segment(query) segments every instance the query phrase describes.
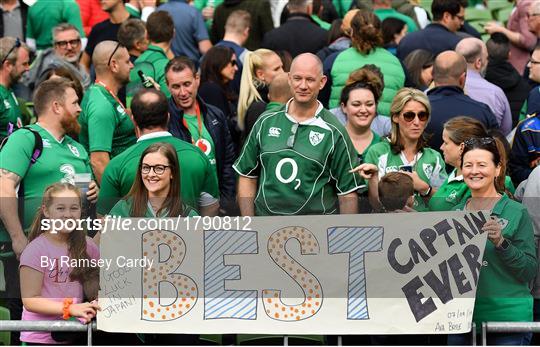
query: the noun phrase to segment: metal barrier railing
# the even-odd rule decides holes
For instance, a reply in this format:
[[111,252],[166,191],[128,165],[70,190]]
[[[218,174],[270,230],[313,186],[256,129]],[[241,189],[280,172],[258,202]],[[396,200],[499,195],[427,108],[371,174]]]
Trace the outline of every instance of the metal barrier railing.
[[[87,345],[92,347],[92,332],[98,329],[95,321],[89,324],[85,325],[75,321],[28,321],[6,320],[0,322],[0,331],[49,331],[72,332],[87,332]],[[482,345],[487,346],[487,333],[520,333],[527,332],[540,333],[540,322],[484,322],[482,325]],[[476,325],[473,321],[472,326],[472,334],[471,345],[476,346]],[[284,340],[284,346],[288,345],[287,336]],[[338,338],[338,346],[341,345],[341,335]]]
[[485,346],[487,345],[487,332],[496,333],[525,333],[527,332],[540,333],[540,322],[483,322],[482,325],[482,345]]
[[92,347],[92,332],[98,329],[95,321],[89,324],[85,325],[75,321],[59,321],[55,320],[51,321],[29,321],[9,320],[0,321],[0,331],[48,331],[71,332],[87,332],[87,345]]

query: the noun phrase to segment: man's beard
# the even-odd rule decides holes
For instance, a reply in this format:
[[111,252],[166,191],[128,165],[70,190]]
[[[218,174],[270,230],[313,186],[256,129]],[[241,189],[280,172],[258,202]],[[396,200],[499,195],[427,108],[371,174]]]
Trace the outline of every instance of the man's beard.
[[71,135],[78,135],[80,131],[81,128],[79,123],[78,122],[77,118],[70,116],[66,115],[61,119],[60,123],[66,134]]
[[11,83],[12,85],[18,83],[21,78],[23,74],[17,74],[15,70],[15,69],[11,71],[10,75]]
[[71,57],[65,56],[63,58],[65,61],[74,65],[78,65],[78,64],[80,57],[81,53],[80,52],[74,56]]

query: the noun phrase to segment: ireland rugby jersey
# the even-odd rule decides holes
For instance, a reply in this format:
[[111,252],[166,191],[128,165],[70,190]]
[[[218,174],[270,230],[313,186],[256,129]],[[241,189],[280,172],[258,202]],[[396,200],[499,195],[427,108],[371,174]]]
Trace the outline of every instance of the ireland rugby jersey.
[[[379,179],[383,177],[386,173],[398,171],[402,170],[404,166],[411,166],[413,171],[417,173],[420,179],[427,183],[436,189],[442,185],[446,178],[445,164],[440,154],[436,151],[430,148],[425,148],[416,154],[414,161],[410,162],[406,159],[403,153],[396,154],[392,152],[389,141],[383,141],[371,147],[363,160],[367,163],[371,163],[377,165],[379,173]],[[424,211],[428,210],[423,198],[415,191],[415,200],[413,208],[417,211]]]
[[81,126],[81,131],[79,135],[79,140],[89,152],[109,152],[111,159],[136,142],[135,129],[130,117],[125,110],[103,86],[98,84],[94,84],[86,91],[81,104],[82,111],[79,117],[79,122]]
[[12,91],[7,89],[2,85],[0,85],[0,140],[9,135],[10,129],[14,130],[23,126],[22,122],[22,118],[18,103],[16,98]]
[[355,150],[344,128],[331,113],[323,108],[320,103],[314,118],[299,123],[287,113],[289,102],[284,107],[264,114],[257,120],[246,142],[238,159],[233,167],[240,175],[252,178],[258,178],[258,191],[255,201],[255,210],[257,215],[280,215],[325,214],[335,213],[337,206],[337,195],[343,195],[357,190],[360,184],[358,175],[349,173],[356,163],[356,155]]
[[[74,184],[75,174],[86,173],[91,173],[91,169],[88,155],[83,146],[66,135],[60,142],[48,131],[37,124],[28,126],[40,134],[43,142],[43,152],[34,165],[30,166],[30,159],[33,153],[35,140],[34,136],[30,131],[23,129],[17,131],[12,134],[0,152],[0,168],[10,171],[21,177],[24,187],[24,215],[23,228],[29,227],[41,203],[44,190],[50,185],[57,182],[64,182]],[[0,240],[10,240],[3,227],[0,236]]]

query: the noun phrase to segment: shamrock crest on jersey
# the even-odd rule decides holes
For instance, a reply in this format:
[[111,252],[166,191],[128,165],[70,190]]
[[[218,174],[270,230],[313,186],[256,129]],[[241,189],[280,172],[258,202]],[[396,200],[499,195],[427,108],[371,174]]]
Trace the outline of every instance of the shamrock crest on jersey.
[[74,146],[70,144],[68,144],[68,147],[73,154],[78,157],[80,157],[80,154],[77,148]]
[[313,131],[310,131],[309,137],[310,143],[314,146],[318,145],[324,138],[325,134]]

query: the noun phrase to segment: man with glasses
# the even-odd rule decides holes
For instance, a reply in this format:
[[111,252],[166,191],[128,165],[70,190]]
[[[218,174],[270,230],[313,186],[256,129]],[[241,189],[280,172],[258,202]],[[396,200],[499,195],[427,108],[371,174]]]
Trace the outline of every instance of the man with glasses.
[[103,41],[97,45],[93,53],[92,62],[95,67],[96,75],[95,83],[86,91],[81,104],[82,111],[79,121],[81,128],[79,139],[90,154],[90,159],[94,174],[99,184],[105,168],[111,159],[136,142],[135,128],[131,118],[123,104],[117,96],[119,89],[128,83],[130,72],[133,66],[127,49],[115,41]]
[[527,99],[527,114],[529,115],[534,113],[540,111],[540,45],[538,45],[533,51],[529,60],[527,67],[529,70],[529,74],[528,76],[531,81],[536,84],[534,88],[530,90]]
[[444,123],[454,117],[459,116],[468,116],[478,120],[488,129],[499,129],[499,124],[491,110],[486,104],[476,101],[464,94],[464,87],[467,76],[467,62],[463,56],[453,51],[445,51],[438,55],[435,60],[433,68],[433,76],[435,88],[429,90],[427,94],[432,108],[431,119],[425,129],[425,133],[433,134],[429,140],[429,146],[434,149],[439,151],[442,144],[442,134]]
[[0,70],[0,141],[6,137],[16,129],[22,127],[22,116],[20,111],[18,102],[12,90],[12,86],[18,82],[22,76],[29,68],[29,48],[19,40],[11,37],[5,37],[0,39],[0,57],[1,61]]
[[240,156],[233,167],[240,176],[238,186],[238,200],[242,215],[297,215],[343,213],[357,213],[358,205],[356,192],[360,184],[360,177],[349,172],[357,165],[355,150],[344,128],[334,116],[317,100],[318,94],[326,82],[326,76],[322,75],[322,62],[314,54],[306,53],[298,56],[293,60],[289,77],[289,84],[294,96],[285,106],[276,111],[270,111],[262,114],[255,124],[241,152]]
[[402,61],[406,58],[408,54],[417,49],[423,49],[429,51],[435,55],[447,50],[454,50],[457,44],[462,38],[455,33],[464,25],[465,15],[464,9],[466,1],[462,0],[433,0],[432,7],[433,22],[421,30],[406,35],[400,42],[397,49],[397,55]]
[[82,51],[82,42],[80,34],[77,28],[71,24],[67,23],[63,23],[56,26],[53,30],[53,47],[45,50],[39,55],[33,63],[29,72],[22,82],[32,90],[44,80],[46,74],[52,69],[60,67],[64,67],[70,70],[74,76],[78,78],[85,90],[89,87],[91,82],[90,77],[79,63],[79,59]]

